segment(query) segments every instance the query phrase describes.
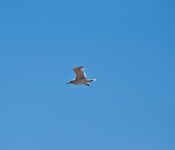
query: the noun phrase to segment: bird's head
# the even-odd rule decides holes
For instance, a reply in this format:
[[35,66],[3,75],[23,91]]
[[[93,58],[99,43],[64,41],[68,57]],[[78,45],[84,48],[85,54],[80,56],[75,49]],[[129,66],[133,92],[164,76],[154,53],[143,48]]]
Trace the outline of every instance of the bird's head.
[[73,81],[70,81],[66,84],[72,84]]

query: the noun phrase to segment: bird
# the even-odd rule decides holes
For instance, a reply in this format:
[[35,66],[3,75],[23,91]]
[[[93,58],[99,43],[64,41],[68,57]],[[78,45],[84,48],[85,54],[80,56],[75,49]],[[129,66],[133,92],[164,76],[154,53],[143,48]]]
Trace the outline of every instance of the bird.
[[75,79],[68,82],[67,84],[81,85],[85,85],[89,87],[93,87],[91,86],[90,86],[89,82],[92,82],[97,80],[95,79],[88,79],[86,78],[86,74],[83,70],[87,67],[85,66],[80,66],[73,68],[73,72],[74,71],[76,75]]

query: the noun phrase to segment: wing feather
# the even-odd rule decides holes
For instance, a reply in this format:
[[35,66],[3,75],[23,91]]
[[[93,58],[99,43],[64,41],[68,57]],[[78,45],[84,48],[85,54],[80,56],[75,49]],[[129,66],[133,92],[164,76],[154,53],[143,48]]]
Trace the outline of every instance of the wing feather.
[[86,79],[86,73],[82,70],[86,67],[84,66],[79,66],[81,67],[77,67],[73,68],[73,70],[76,74],[76,76],[75,80],[84,79]]

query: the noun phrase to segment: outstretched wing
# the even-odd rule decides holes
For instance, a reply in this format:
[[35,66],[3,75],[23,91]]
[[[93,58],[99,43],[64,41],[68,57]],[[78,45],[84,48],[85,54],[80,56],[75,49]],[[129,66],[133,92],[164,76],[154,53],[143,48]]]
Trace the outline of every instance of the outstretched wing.
[[78,66],[80,67],[76,67],[72,70],[76,73],[76,77],[75,80],[84,79],[86,79],[86,73],[82,70],[86,67],[84,66]]

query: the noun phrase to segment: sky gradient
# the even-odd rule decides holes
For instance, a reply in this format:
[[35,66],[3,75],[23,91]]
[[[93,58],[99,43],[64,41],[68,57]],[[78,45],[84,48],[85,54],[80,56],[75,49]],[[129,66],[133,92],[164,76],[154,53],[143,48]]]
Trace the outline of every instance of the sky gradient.
[[[175,150],[175,68],[174,70],[175,63],[175,1],[171,0],[149,0],[145,1],[141,0],[73,0],[50,0],[38,0],[24,1],[20,0],[14,1],[11,0],[7,1],[0,1],[0,120],[0,150]],[[74,78],[75,75],[72,68],[79,65],[83,65],[87,66],[86,71],[88,78],[97,78],[97,81],[91,84],[94,87],[67,85],[66,83]]]

